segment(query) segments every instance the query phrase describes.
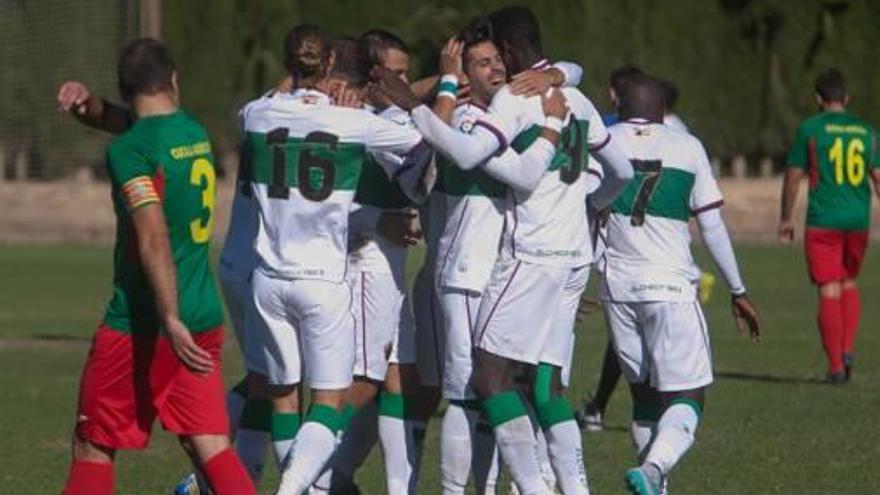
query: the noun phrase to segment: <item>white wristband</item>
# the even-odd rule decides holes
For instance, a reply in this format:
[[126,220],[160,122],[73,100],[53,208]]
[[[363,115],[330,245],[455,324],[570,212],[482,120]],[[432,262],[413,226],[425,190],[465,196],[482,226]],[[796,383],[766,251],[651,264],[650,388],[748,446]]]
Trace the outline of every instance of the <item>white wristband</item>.
[[453,74],[446,74],[441,77],[440,82],[441,83],[446,82],[451,83],[457,86],[459,85],[459,82],[457,76]]
[[561,131],[563,127],[563,121],[560,119],[552,116],[548,116],[545,118],[544,127],[561,134]]

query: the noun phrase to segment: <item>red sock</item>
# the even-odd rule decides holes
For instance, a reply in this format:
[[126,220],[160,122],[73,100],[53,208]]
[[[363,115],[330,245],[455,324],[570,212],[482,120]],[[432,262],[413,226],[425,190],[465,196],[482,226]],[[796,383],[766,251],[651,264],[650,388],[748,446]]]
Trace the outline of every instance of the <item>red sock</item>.
[[841,299],[839,298],[820,297],[820,303],[818,321],[823,344],[829,365],[829,373],[835,373],[843,371],[843,366],[842,355],[843,333],[844,329]]
[[204,465],[202,469],[215,495],[256,495],[256,491],[246,470],[234,450],[229,448],[211,457]]
[[112,495],[114,488],[114,471],[113,464],[109,463],[80,461],[74,460],[70,468],[69,475],[62,495]]
[[854,349],[854,344],[859,323],[861,311],[860,293],[858,288],[852,288],[842,290],[842,305],[844,330],[843,337],[843,353],[852,354]]

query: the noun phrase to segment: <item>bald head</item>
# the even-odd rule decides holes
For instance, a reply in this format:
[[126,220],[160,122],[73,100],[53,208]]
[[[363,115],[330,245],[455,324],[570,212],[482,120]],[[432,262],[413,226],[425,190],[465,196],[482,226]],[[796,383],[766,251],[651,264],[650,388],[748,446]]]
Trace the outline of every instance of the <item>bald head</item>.
[[653,122],[662,122],[665,108],[665,93],[662,85],[656,80],[644,74],[632,76],[621,89],[619,115],[622,120],[637,118],[646,119]]

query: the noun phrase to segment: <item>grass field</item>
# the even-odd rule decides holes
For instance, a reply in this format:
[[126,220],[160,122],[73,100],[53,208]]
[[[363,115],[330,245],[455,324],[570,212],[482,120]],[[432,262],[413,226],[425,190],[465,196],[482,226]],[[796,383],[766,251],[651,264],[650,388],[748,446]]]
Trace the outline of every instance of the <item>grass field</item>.
[[[722,286],[707,308],[715,355],[717,381],[710,391],[705,416],[695,446],[672,477],[671,490],[675,495],[704,494],[877,494],[877,463],[880,458],[880,429],[877,422],[880,400],[880,337],[877,333],[880,309],[874,300],[880,292],[880,251],[875,246],[866,260],[862,285],[864,310],[854,382],[839,388],[822,384],[824,362],[814,321],[815,294],[805,278],[803,257],[799,249],[742,246],[739,250],[741,265],[754,301],[760,306],[767,327],[764,342],[756,347],[735,331]],[[41,495],[59,493],[68,465],[68,440],[73,422],[79,373],[87,351],[90,334],[101,313],[109,288],[110,249],[72,246],[66,247],[0,247],[0,456],[0,494]],[[585,435],[586,459],[595,495],[623,493],[621,475],[632,462],[628,433],[629,397],[621,387],[608,410],[608,432]],[[158,429],[147,452],[120,454],[117,463],[118,494],[167,494],[179,475],[189,468],[174,438]],[[594,384],[606,338],[601,316],[591,315],[580,330],[570,398],[579,404]],[[430,426],[420,493],[438,494],[438,421]],[[381,458],[377,449],[358,479],[366,495],[383,493]],[[227,379],[232,382],[242,369],[233,343],[227,347]],[[270,493],[275,473],[271,473],[261,493]]]

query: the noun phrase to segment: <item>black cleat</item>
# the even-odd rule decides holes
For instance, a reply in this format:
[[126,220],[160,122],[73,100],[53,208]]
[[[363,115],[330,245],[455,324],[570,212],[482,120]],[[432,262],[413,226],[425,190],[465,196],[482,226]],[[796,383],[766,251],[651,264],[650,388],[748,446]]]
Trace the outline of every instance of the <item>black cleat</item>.
[[847,379],[847,374],[843,371],[839,371],[841,372],[829,373],[827,376],[827,380],[829,384],[834,385],[841,385],[846,383]]
[[845,379],[847,382],[851,379],[852,371],[854,360],[854,355],[850,353],[844,353],[843,356],[844,369]]

